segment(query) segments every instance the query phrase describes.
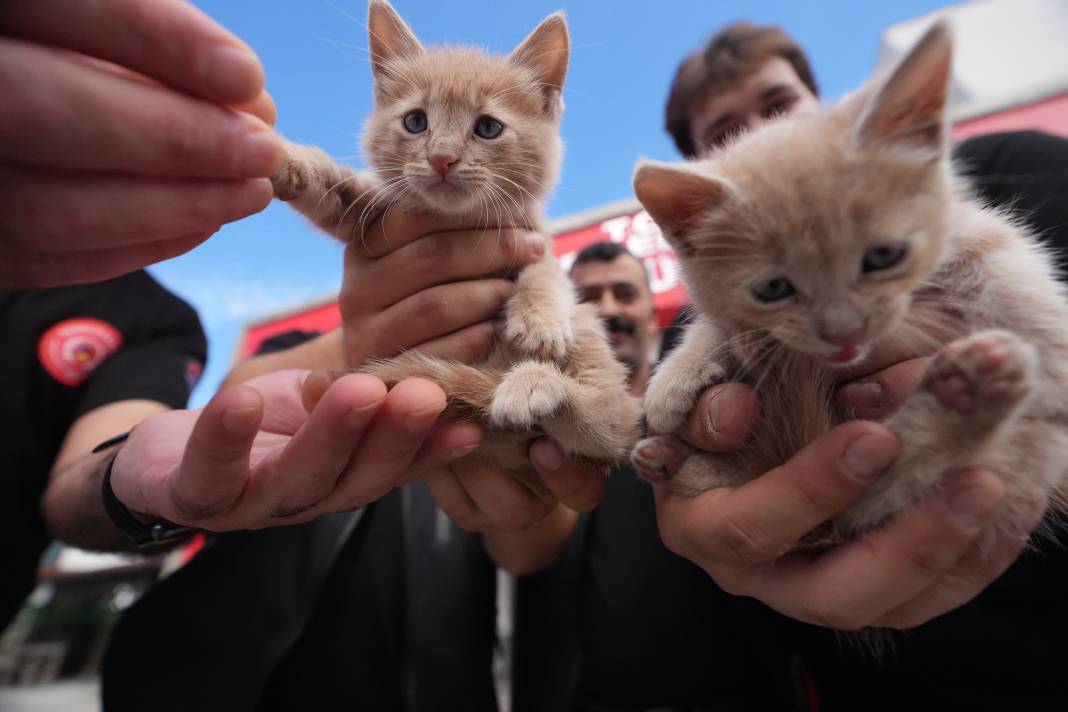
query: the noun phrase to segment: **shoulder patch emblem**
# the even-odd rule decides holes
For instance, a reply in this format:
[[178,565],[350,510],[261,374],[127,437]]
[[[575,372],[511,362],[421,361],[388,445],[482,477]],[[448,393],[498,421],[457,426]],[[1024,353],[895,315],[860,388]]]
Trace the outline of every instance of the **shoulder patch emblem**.
[[48,329],[38,341],[37,352],[41,364],[50,375],[62,384],[73,387],[81,384],[107,358],[119,350],[122,344],[122,335],[115,327],[104,321],[92,318],[72,318],[57,323]]

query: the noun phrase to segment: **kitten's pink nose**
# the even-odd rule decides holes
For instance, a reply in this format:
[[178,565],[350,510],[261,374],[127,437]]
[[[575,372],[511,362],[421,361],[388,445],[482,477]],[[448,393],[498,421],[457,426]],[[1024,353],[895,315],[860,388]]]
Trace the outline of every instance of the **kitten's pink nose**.
[[450,169],[458,160],[454,157],[443,154],[436,154],[429,157],[428,160],[436,172],[444,179],[447,175]]
[[819,336],[825,341],[835,346],[848,347],[852,347],[861,341],[864,335],[864,329],[862,327],[846,331],[842,331],[823,329],[818,330]]

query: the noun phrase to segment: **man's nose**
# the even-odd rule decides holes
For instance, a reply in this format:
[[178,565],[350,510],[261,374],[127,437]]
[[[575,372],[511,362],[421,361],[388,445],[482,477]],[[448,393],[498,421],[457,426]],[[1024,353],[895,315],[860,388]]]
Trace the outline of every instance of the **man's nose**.
[[597,303],[597,310],[600,317],[612,316],[618,313],[618,304],[610,291],[605,290],[601,295]]

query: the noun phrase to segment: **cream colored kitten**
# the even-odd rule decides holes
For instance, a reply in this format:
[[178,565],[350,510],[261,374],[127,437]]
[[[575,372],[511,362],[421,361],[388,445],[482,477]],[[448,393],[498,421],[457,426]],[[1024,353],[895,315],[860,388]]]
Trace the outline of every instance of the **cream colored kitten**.
[[665,442],[690,454],[669,483],[688,494],[750,480],[784,460],[845,417],[831,407],[833,386],[845,370],[861,365],[876,343],[940,347],[918,390],[885,422],[902,440],[902,454],[859,500],[807,541],[825,544],[858,535],[918,502],[953,468],[978,464],[1002,476],[1008,489],[1006,517],[1044,493],[1059,496],[1068,464],[1068,306],[1047,254],[1019,223],[975,202],[948,162],[945,110],[953,45],[946,27],[935,25],[888,78],[879,79],[819,116],[788,118],[748,135],[706,161],[688,165],[639,164],[635,178],[636,193],[679,254],[689,288],[701,315],[677,350],[657,369],[645,397],[649,427],[664,434],[680,426],[702,389],[725,380],[754,381],[763,399],[764,422],[752,445],[736,455],[716,456],[696,452],[670,435],[643,441],[634,451],[633,461],[648,478],[668,477],[652,446]]
[[[470,218],[472,225],[525,226],[548,235],[540,203],[556,182],[562,149],[558,131],[569,46],[566,22],[560,12],[547,18],[506,58],[467,48],[426,50],[386,0],[371,0],[368,23],[375,88],[375,107],[365,126],[363,145],[373,173],[358,175],[334,162],[319,149],[289,144],[287,160],[273,180],[276,193],[340,240],[360,240],[362,227],[386,208]],[[525,449],[530,440],[543,433],[555,438],[568,453],[608,463],[624,459],[637,437],[638,405],[626,392],[626,370],[614,359],[599,319],[590,307],[577,305],[572,285],[546,249],[544,259],[519,271],[516,292],[506,305],[504,336],[486,361],[473,366],[443,361],[412,352],[362,368],[390,383],[418,375],[439,383],[450,397],[451,409],[484,419],[492,429],[479,454],[523,475],[533,485]]]

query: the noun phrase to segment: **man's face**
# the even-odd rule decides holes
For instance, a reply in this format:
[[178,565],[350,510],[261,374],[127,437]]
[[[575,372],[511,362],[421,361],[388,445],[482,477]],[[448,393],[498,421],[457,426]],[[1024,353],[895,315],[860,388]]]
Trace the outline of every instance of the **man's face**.
[[578,288],[580,300],[595,305],[599,315],[605,322],[613,350],[617,359],[626,364],[640,366],[648,363],[650,343],[654,322],[654,308],[653,299],[648,287],[643,265],[635,257],[624,254],[609,262],[589,262],[573,267],[570,276]]
[[730,91],[713,95],[692,114],[690,125],[691,135],[699,157],[706,157],[740,132],[754,129],[782,115],[817,112],[819,108],[818,100],[800,79],[788,61],[781,57],[771,57],[755,72],[741,81]]

